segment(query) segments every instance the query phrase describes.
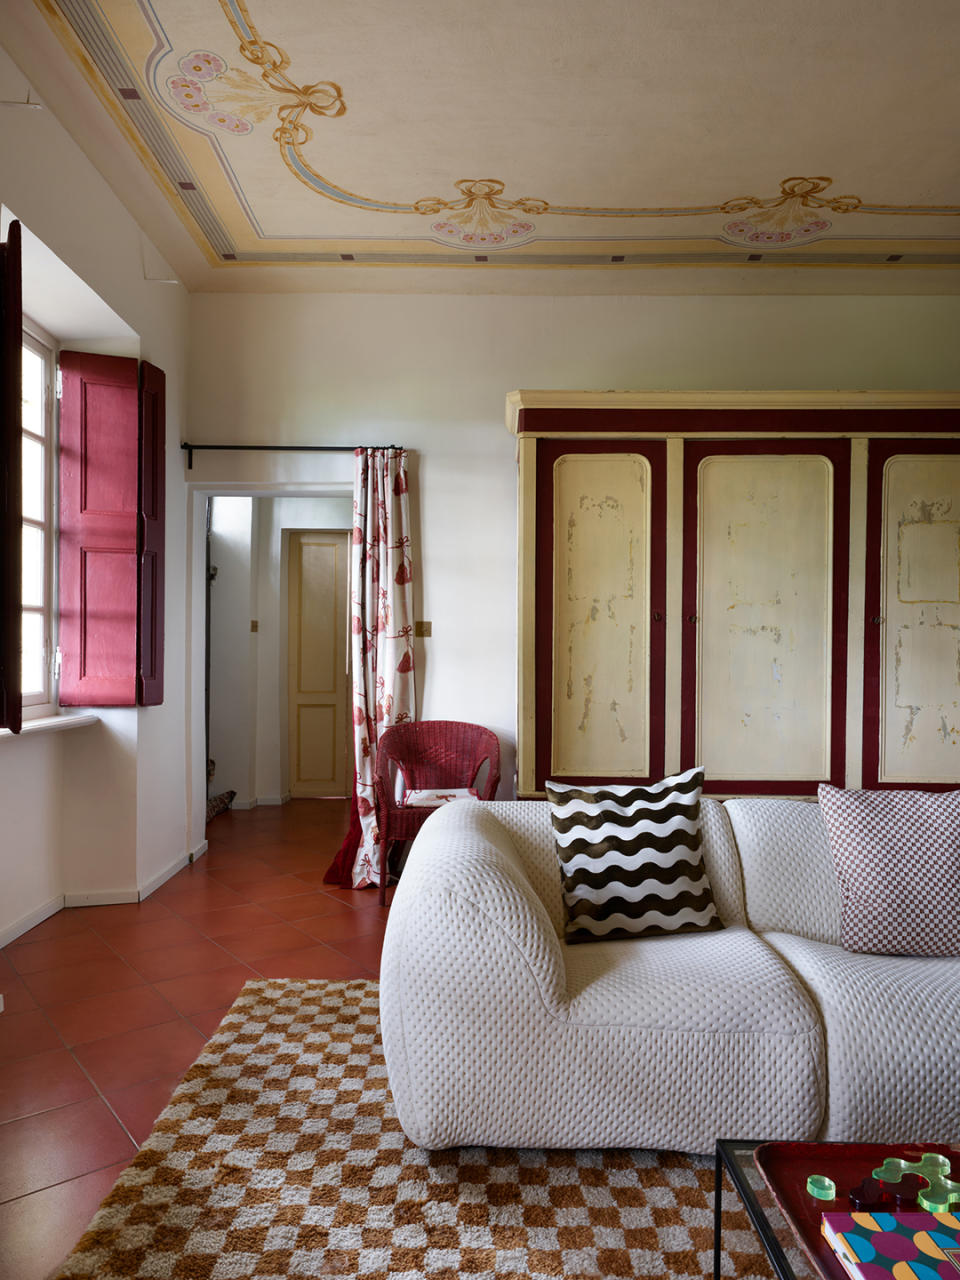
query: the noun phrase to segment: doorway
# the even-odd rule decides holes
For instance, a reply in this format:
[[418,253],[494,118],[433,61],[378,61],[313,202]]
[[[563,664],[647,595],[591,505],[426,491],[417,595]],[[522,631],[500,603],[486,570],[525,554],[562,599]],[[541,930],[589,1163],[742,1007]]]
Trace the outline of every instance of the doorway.
[[[202,734],[193,733],[192,776],[197,777],[199,759],[210,760],[209,796],[233,792],[232,809],[282,804],[294,796],[346,796],[352,788],[352,728],[347,667],[349,615],[347,572],[352,523],[352,494],[197,493],[195,500],[194,597],[202,609],[200,590],[209,583],[209,639],[203,647],[210,669],[206,680],[210,702],[209,750],[204,751]],[[290,652],[294,641],[301,647],[294,671],[300,686],[299,710],[291,706]],[[210,498],[210,566],[206,566],[206,500]],[[291,739],[296,736],[300,760],[291,754]],[[291,597],[299,602],[291,615]]]
[[287,668],[289,792],[292,797],[327,798],[348,795],[350,741],[348,709],[349,701],[348,587],[350,535],[343,531],[309,530],[290,532],[287,542]]

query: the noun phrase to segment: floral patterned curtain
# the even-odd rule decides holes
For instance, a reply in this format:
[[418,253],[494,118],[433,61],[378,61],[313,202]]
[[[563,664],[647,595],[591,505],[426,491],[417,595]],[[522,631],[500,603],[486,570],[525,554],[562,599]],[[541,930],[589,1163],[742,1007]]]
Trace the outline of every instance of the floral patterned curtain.
[[409,533],[407,457],[404,449],[357,449],[355,453],[354,512],[351,607],[352,629],[353,714],[356,770],[351,830],[324,880],[357,889],[380,882],[380,849],[374,809],[374,774],[378,736],[387,726],[415,718],[415,690],[412,611],[412,564]]

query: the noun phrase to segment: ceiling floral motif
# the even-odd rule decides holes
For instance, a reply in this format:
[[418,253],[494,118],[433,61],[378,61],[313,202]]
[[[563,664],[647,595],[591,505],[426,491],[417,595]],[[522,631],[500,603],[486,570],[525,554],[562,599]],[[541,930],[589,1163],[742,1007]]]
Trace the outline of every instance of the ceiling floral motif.
[[[697,52],[675,53],[669,0],[630,16],[614,41],[607,40],[585,9],[570,32],[550,29],[525,64],[521,46],[492,21],[487,39],[476,44],[463,37],[453,0],[437,0],[402,14],[387,0],[330,0],[322,9],[299,0],[35,0],[212,266],[355,262],[451,266],[487,262],[510,266],[715,265],[750,262],[784,265],[960,265],[955,178],[931,167],[932,148],[902,148],[892,169],[860,126],[861,81],[848,94],[856,109],[841,131],[835,102],[828,119],[794,120],[776,139],[755,129],[748,107],[734,93],[707,110],[708,88],[694,89],[708,72],[723,81],[722,58],[697,67],[671,99],[669,76]],[[652,50],[639,69],[620,48],[643,38]],[[776,83],[780,65],[757,58],[757,73]],[[591,55],[610,70],[607,85],[596,82]],[[723,26],[703,39],[709,47],[730,42]],[[889,181],[899,200],[880,201],[874,193]],[[568,104],[593,86],[579,115]],[[550,15],[549,0],[531,0],[540,16]],[[906,203],[914,192],[941,203]],[[779,168],[793,154],[808,161]],[[659,72],[656,48],[669,65]],[[531,9],[524,30],[537,25]]]
[[244,0],[218,0],[222,11],[237,37],[239,54],[260,70],[260,78],[228,66],[225,58],[208,51],[194,51],[179,59],[180,75],[166,79],[169,97],[184,111],[216,130],[245,135],[276,111],[278,122],[272,135],[288,168],[298,180],[326,198],[381,212],[415,213],[440,219],[430,224],[433,231],[449,243],[466,249],[507,247],[530,239],[538,230],[532,216],[596,217],[626,219],[738,214],[743,216],[722,224],[721,234],[728,242],[773,248],[812,242],[824,236],[833,226],[823,213],[926,213],[923,206],[872,206],[856,195],[820,196],[834,181],[829,177],[792,177],[782,180],[778,197],[737,197],[715,205],[617,208],[553,205],[543,198],[505,195],[505,184],[498,179],[459,178],[453,184],[461,197],[424,196],[408,204],[352,193],[315,169],[303,150],[314,134],[306,119],[310,114],[337,119],[348,111],[341,87],[330,80],[300,86],[289,78],[290,57],[281,47],[261,35]]

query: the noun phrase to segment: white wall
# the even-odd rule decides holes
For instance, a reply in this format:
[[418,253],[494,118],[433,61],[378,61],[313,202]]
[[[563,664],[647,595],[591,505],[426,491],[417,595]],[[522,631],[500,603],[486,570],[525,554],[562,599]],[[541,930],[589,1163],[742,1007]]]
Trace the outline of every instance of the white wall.
[[[140,355],[167,372],[167,546],[165,700],[162,707],[108,713],[99,726],[46,735],[37,733],[0,743],[0,813],[4,814],[0,848],[0,938],[64,894],[125,896],[154,884],[191,852],[187,845],[186,670],[190,657],[184,644],[185,493],[181,452],[188,297],[180,285],[145,279],[144,252],[154,252],[129,214],[49,111],[6,108],[0,133],[0,200],[140,336]],[[0,50],[0,100],[24,101],[28,84],[11,60]]]
[[[336,323],[330,323],[330,298],[302,294],[287,296],[192,295],[189,411],[198,439],[236,443],[405,444],[411,451],[417,617],[433,621],[433,638],[417,644],[422,717],[472,719],[496,730],[505,748],[504,789],[510,786],[514,764],[516,701],[516,480],[514,443],[504,426],[504,394],[518,388],[629,389],[950,389],[960,387],[960,299],[943,297],[559,297],[337,296]],[[204,454],[204,478],[267,480],[299,455]],[[342,474],[340,455],[302,455],[298,474],[315,479]]]
[[250,623],[257,615],[256,588],[256,503],[250,496],[222,496],[212,499],[210,550],[211,564],[218,571],[210,587],[210,755],[217,767],[207,791],[212,795],[232,790],[236,792],[235,807],[249,808],[256,804],[255,763],[256,741],[255,708],[257,636],[251,633]]
[[[418,645],[421,715],[479,720],[497,730],[505,747],[505,788],[510,785],[515,724],[516,610],[516,513],[514,443],[503,427],[504,394],[514,388],[958,388],[960,299],[943,297],[669,297],[194,295],[143,270],[157,255],[118,199],[49,111],[5,108],[0,136],[0,202],[8,206],[139,335],[141,354],[167,373],[167,546],[165,696],[164,706],[109,714],[98,728],[0,742],[0,935],[65,893],[127,893],[152,887],[203,843],[203,542],[196,537],[201,486],[276,484],[307,493],[350,480],[350,455],[199,454],[190,490],[185,484],[180,439],[233,442],[405,444],[411,451],[416,615],[433,621],[433,638]],[[0,100],[24,101],[28,85],[11,61],[0,52]]]

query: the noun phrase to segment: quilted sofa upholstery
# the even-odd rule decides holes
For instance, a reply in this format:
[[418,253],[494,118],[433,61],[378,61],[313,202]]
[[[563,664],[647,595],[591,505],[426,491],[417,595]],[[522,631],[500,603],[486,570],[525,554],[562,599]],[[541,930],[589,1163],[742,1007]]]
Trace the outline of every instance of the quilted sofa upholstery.
[[839,903],[826,834],[816,805],[791,800],[712,800],[702,800],[703,854],[724,930],[566,946],[562,941],[563,907],[548,803],[456,801],[431,815],[414,844],[391,908],[381,964],[381,1020],[389,1080],[403,1130],[420,1146],[647,1147],[710,1153],[717,1137],[953,1141],[960,1139],[960,1098],[953,1059],[960,1032],[960,961],[851,955],[839,947]]

